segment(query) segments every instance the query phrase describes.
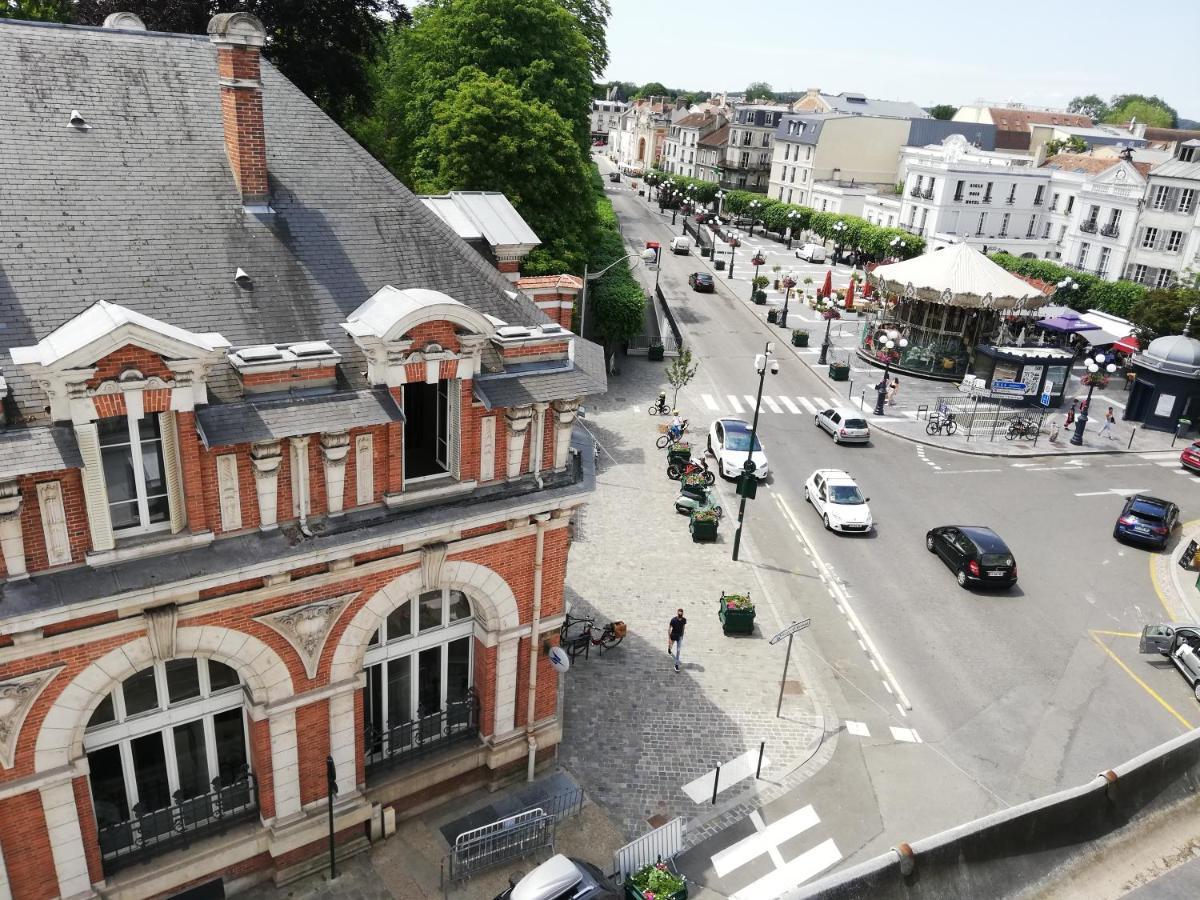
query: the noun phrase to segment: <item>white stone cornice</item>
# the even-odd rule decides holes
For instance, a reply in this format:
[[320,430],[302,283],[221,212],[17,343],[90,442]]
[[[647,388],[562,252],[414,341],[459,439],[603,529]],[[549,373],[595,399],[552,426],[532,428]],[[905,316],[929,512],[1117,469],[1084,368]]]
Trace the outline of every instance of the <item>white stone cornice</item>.
[[359,592],[349,593],[257,617],[254,619],[280,634],[294,648],[304,664],[307,675],[311,679],[316,677],[322,651],[334,623],[347,604],[357,596]]
[[0,682],[0,768],[11,769],[14,765],[17,743],[25,718],[40,694],[50,682],[65,666],[55,667],[6,679]]

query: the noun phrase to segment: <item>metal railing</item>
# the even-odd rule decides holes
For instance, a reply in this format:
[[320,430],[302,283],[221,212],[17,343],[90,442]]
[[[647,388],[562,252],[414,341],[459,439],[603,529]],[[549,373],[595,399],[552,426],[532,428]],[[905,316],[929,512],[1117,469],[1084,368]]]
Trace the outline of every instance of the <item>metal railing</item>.
[[438,751],[453,744],[477,736],[479,729],[479,700],[474,688],[469,688],[465,700],[449,702],[446,708],[422,715],[413,720],[382,728],[367,725],[364,730],[365,746],[365,763],[368,774],[390,768],[401,763]]
[[932,199],[934,195],[934,191],[932,187],[930,187],[919,193],[919,196],[925,199]]
[[910,196],[917,198],[922,196],[922,191],[920,187],[914,185],[910,190]]
[[683,819],[678,817],[615,851],[613,859],[613,870],[619,881],[623,881],[631,874],[649,864],[671,859],[683,850]]
[[1106,237],[1115,238],[1119,237],[1119,226],[1111,224],[1103,226],[1100,230],[1100,234]]
[[449,881],[456,882],[513,859],[520,858],[543,849],[553,851],[555,841],[556,819],[539,807],[489,824],[459,835],[447,858]]
[[1089,220],[1080,223],[1079,227],[1080,231],[1092,234],[1096,233],[1098,227],[1096,220]]
[[101,826],[97,832],[103,870],[106,875],[111,875],[123,867],[189,844],[192,840],[210,833],[217,833],[234,824],[255,818],[258,806],[257,781],[245,766],[232,782],[223,785],[220,778],[213,778],[211,792],[185,798],[182,791],[176,791],[174,804],[160,810],[147,810],[142,803],[135,805],[132,819]]

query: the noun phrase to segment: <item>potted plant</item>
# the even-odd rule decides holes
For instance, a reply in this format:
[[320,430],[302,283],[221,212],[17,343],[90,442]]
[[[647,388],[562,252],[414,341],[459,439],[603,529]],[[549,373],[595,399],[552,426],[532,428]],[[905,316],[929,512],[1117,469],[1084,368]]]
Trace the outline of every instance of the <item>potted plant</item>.
[[832,358],[829,367],[829,378],[833,381],[848,381],[850,370],[850,366],[848,358]]
[[765,305],[767,298],[766,292],[762,290],[755,290],[752,295],[753,302],[757,305]]
[[654,339],[649,346],[647,353],[648,360],[653,361],[664,361],[664,346],[660,340]]
[[711,541],[716,539],[719,520],[719,515],[713,507],[702,507],[691,511],[689,527],[693,542]]
[[677,875],[670,870],[666,863],[660,861],[645,866],[629,876],[625,884],[625,892],[626,900],[685,900],[688,896],[686,881],[682,876]]
[[773,324],[777,324],[778,320],[779,312],[779,308],[773,308],[768,311],[767,318],[767,322]]
[[749,634],[753,632],[755,615],[755,607],[748,594],[726,594],[722,592],[719,604],[718,616],[722,626],[724,634],[739,633]]
[[667,463],[668,467],[675,465],[684,466],[691,460],[691,446],[690,442],[684,441],[676,441],[668,446],[667,455]]
[[782,267],[779,265],[772,266],[772,271],[775,276],[774,283],[774,290],[780,290],[781,284],[780,272]]
[[766,298],[765,288],[770,280],[765,276],[755,276],[752,280],[752,298],[754,302],[760,305],[765,304]]
[[798,328],[792,330],[792,345],[798,347],[808,347],[810,334],[808,330]]

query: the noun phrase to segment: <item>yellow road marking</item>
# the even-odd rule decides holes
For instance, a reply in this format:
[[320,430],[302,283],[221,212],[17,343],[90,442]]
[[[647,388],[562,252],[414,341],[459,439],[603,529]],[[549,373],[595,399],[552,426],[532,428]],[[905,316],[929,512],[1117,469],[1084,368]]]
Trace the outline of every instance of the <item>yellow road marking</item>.
[[1096,634],[1123,637],[1139,637],[1141,636],[1139,632],[1127,632],[1103,630],[1096,629],[1089,632],[1094,635]]
[[1097,645],[1127,674],[1165,709],[1173,716],[1188,730],[1192,730],[1194,726],[1143,680],[1137,675],[1099,639],[1098,634],[1103,633],[1089,630],[1089,634]]

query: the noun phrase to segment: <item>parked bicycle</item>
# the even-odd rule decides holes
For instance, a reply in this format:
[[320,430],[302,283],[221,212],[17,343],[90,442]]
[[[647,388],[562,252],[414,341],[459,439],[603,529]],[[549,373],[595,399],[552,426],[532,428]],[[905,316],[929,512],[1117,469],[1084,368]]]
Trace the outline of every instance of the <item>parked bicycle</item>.
[[1006,433],[1006,439],[1011,440],[1018,438],[1032,438],[1037,434],[1038,428],[1037,424],[1031,420],[1018,417],[1016,417],[1010,420]]
[[668,416],[673,414],[674,410],[666,402],[665,393],[660,393],[654,405],[650,406],[648,411],[651,416]]
[[[624,621],[614,621],[603,625],[597,634],[594,617],[573,617],[569,613],[564,616],[564,620],[560,630],[560,644],[573,659],[583,652],[586,660],[590,655],[590,646],[598,646],[602,655],[605,649],[611,649],[621,643],[627,631]],[[572,626],[583,626],[578,632],[571,633]]]
[[657,439],[656,446],[660,449],[664,449],[673,443],[678,442],[688,430],[689,420],[684,419],[679,427],[673,425],[669,427],[666,432]]
[[668,477],[673,480],[680,480],[684,475],[701,474],[705,485],[711,485],[715,483],[715,475],[708,467],[706,460],[701,458],[700,462],[690,461],[681,466],[676,464],[668,466],[667,471]]
[[955,414],[950,412],[935,412],[930,414],[926,429],[927,434],[932,435],[936,435],[943,431],[946,435],[953,435],[957,430],[958,425],[956,419]]

